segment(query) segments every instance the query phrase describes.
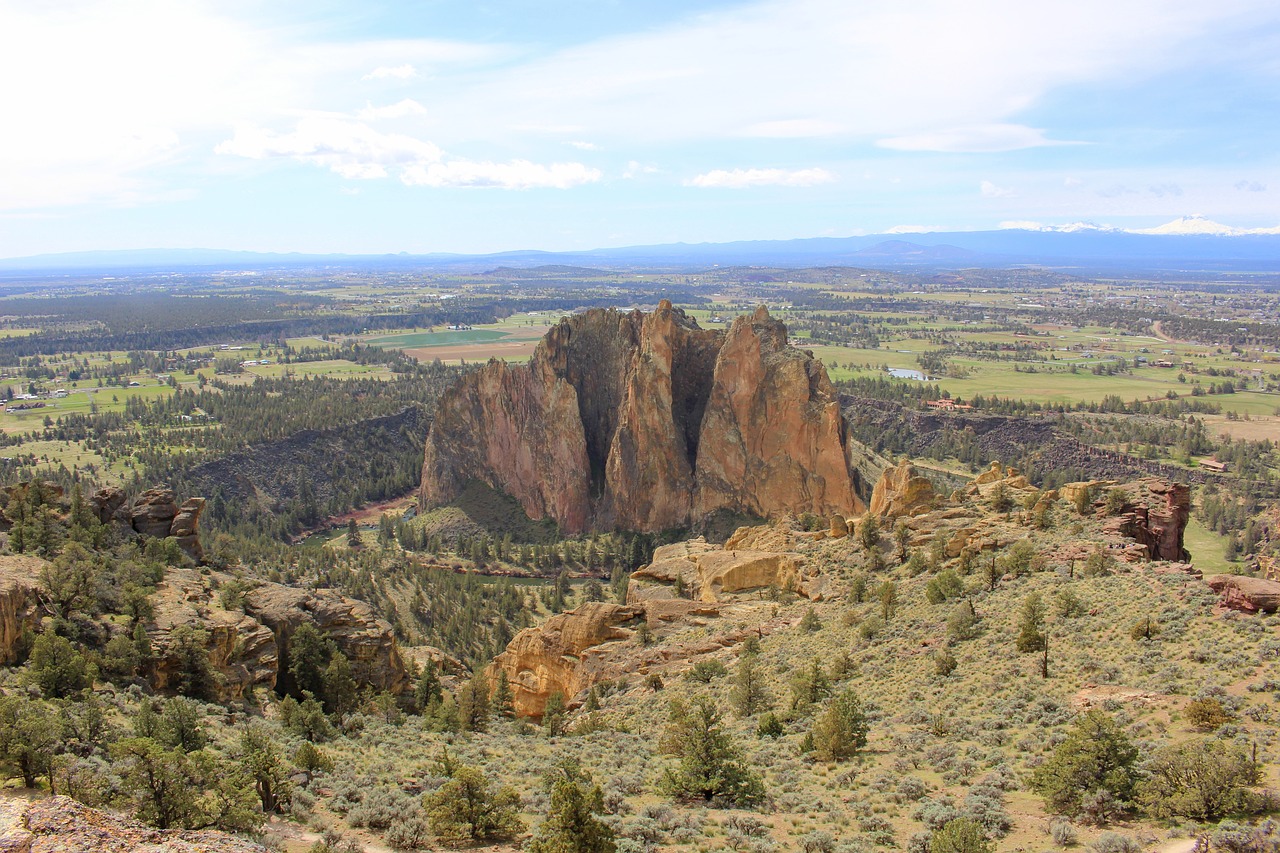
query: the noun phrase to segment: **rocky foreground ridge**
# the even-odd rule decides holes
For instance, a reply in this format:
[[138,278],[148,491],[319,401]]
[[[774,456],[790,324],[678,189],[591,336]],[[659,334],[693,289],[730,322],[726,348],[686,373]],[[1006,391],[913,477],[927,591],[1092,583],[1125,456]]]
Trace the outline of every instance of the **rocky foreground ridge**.
[[[868,511],[860,520],[832,513],[826,530],[804,531],[792,518],[740,529],[721,546],[698,538],[657,548],[650,563],[631,574],[625,604],[590,602],[520,632],[484,673],[492,689],[505,674],[516,715],[541,718],[551,695],[559,693],[571,709],[584,703],[591,688],[637,675],[681,673],[703,658],[731,658],[745,639],[792,628],[800,617],[779,615],[779,596],[800,596],[817,602],[847,595],[851,566],[863,559],[864,549],[852,535],[867,518],[877,516],[884,531],[902,527],[909,548],[951,560],[965,556],[984,566],[1019,540],[1032,541],[1045,567],[1075,572],[1092,554],[1100,552],[1121,571],[1150,563],[1159,571],[1200,576],[1186,561],[1183,534],[1190,512],[1187,487],[1152,478],[1129,482],[1091,481],[1068,484],[1060,490],[1040,490],[1015,469],[996,464],[950,495],[941,495],[908,460],[883,472]],[[1246,588],[1214,578],[1209,580],[1223,595],[1223,605],[1247,610],[1272,609],[1280,598],[1280,583],[1259,580]],[[1037,536],[1033,518],[1043,509],[1088,524],[1082,535]],[[1009,509],[996,509],[997,496],[1008,501]]]
[[42,800],[0,799],[0,851],[16,853],[70,853],[76,851],[99,853],[266,853],[267,848],[246,839],[217,830],[160,830],[130,819],[88,807],[66,796],[54,796]]
[[463,379],[443,396],[427,438],[420,496],[425,507],[449,502],[473,479],[514,496],[532,519],[552,518],[567,533],[620,528],[651,531],[686,526],[720,510],[770,517],[785,513],[853,514],[863,510],[851,473],[849,445],[837,395],[821,362],[788,344],[786,327],[762,306],[753,315],[738,317],[727,331],[704,329],[665,299],[652,314],[597,309],[563,320],[548,332],[526,366],[494,361]]

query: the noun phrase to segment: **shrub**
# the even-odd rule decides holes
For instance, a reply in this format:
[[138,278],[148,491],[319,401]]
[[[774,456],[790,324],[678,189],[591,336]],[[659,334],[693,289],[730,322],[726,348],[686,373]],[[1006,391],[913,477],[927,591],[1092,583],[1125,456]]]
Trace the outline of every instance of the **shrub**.
[[994,847],[987,839],[980,825],[974,820],[961,817],[949,821],[934,833],[930,840],[929,849],[930,853],[992,853]]
[[783,725],[775,713],[769,712],[761,718],[756,730],[757,737],[762,738],[766,737],[776,739],[784,733],[784,729]]
[[1264,800],[1249,789],[1261,780],[1261,769],[1241,748],[1220,740],[1207,739],[1167,746],[1158,751],[1144,767],[1147,777],[1141,787],[1141,798],[1150,814],[1156,817],[1180,816],[1211,823],[1231,814],[1249,814],[1262,810],[1266,805]]
[[934,653],[933,658],[936,673],[940,676],[945,678],[950,675],[956,670],[958,663],[956,659],[947,648],[940,648]]
[[971,601],[965,600],[957,605],[951,612],[948,619],[947,628],[949,638],[955,641],[960,641],[972,639],[977,636],[979,629],[979,620]]
[[717,659],[700,660],[686,672],[686,678],[692,681],[706,684],[717,678],[722,677],[728,673],[724,664]]
[[1062,820],[1054,820],[1050,826],[1050,835],[1056,845],[1060,847],[1070,847],[1078,844],[1078,835],[1074,826],[1070,821]]
[[475,841],[502,841],[511,839],[525,830],[518,815],[519,795],[511,788],[505,787],[495,790],[483,771],[475,767],[463,765],[455,768],[451,778],[424,800],[431,829],[444,844],[460,845]]
[[824,761],[841,761],[850,758],[866,745],[869,725],[866,715],[859,700],[850,690],[846,690],[834,699],[814,723],[813,734],[815,756]]
[[1232,716],[1218,699],[1212,698],[1200,698],[1190,701],[1185,709],[1184,713],[1187,720],[1195,729],[1202,731],[1214,731],[1232,720]]
[[952,599],[960,597],[964,593],[963,583],[958,575],[950,569],[944,569],[927,582],[925,591],[926,599],[930,604],[939,604]]
[[672,702],[670,721],[663,739],[664,746],[681,759],[678,768],[667,771],[663,787],[675,798],[709,802],[717,801],[739,806],[753,804],[764,797],[764,788],[761,779],[741,758],[736,747],[721,725],[719,712],[712,701],[705,697],[699,697],[688,707],[679,702]]
[[1046,807],[1054,813],[1106,818],[1106,809],[1098,814],[1098,794],[1106,794],[1106,801],[1121,806],[1132,798],[1137,780],[1135,766],[1137,751],[1117,723],[1105,713],[1095,708],[1078,718],[1072,730],[1054,751],[1050,758],[1033,772],[1030,786],[1045,799]]
[[1129,836],[1109,831],[1101,834],[1090,846],[1090,850],[1094,853],[1141,853],[1142,847],[1136,840]]

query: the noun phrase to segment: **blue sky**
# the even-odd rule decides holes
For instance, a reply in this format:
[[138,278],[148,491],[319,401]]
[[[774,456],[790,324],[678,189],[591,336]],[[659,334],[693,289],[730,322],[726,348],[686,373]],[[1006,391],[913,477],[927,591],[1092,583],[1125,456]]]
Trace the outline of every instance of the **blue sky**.
[[195,247],[308,252],[473,252],[800,237],[920,230],[964,230],[1088,221],[1141,229],[1194,213],[1242,229],[1280,226],[1280,5],[1271,0],[1083,0],[1029,3],[1024,0],[797,0],[754,2],[687,0],[417,0],[410,2],[119,0],[0,0],[0,256],[112,248]]

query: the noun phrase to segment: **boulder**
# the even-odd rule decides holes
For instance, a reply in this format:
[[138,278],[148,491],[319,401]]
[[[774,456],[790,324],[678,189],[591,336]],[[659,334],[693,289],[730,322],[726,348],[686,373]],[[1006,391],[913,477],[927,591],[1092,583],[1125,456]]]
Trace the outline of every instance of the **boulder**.
[[131,507],[127,505],[127,495],[123,489],[115,486],[107,486],[100,489],[88,498],[88,505],[99,521],[104,524],[119,524],[132,529]]
[[551,617],[543,625],[522,630],[485,671],[490,685],[495,689],[500,675],[505,672],[512,691],[514,712],[519,716],[541,718],[550,695],[559,692],[567,703],[582,691],[612,675],[604,660],[609,646],[630,640],[646,614],[643,606],[588,602],[570,611]]
[[1207,578],[1206,583],[1221,596],[1221,604],[1229,608],[1251,613],[1260,612],[1273,613],[1280,609],[1280,581],[1240,575],[1231,575],[1219,574]]
[[921,475],[908,460],[904,459],[896,466],[886,469],[875,486],[871,498],[869,512],[882,518],[888,518],[919,515],[929,511],[938,503],[938,497],[931,482]]
[[566,532],[616,529],[659,530],[688,525],[722,509],[765,517],[784,513],[853,514],[863,507],[854,492],[845,427],[837,394],[820,362],[788,345],[785,326],[762,309],[736,320],[728,332],[703,328],[665,299],[652,314],[596,309],[565,319],[546,334],[526,366],[495,361],[463,378],[442,396],[426,442],[420,498],[425,507],[449,502],[473,479],[515,497],[531,519],[551,518]]
[[10,665],[16,661],[24,633],[37,629],[40,619],[38,596],[40,571],[45,564],[45,560],[28,556],[0,556],[0,665]]

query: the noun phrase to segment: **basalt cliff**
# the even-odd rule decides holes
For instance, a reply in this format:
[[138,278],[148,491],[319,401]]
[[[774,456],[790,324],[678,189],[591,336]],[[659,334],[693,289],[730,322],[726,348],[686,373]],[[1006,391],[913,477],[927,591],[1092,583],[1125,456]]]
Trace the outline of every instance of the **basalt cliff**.
[[786,327],[763,308],[736,319],[727,331],[706,330],[664,299],[652,314],[597,309],[563,320],[543,338],[528,365],[512,365],[495,360],[467,376],[443,396],[427,439],[420,498],[425,507],[449,502],[473,479],[516,497],[531,519],[551,518],[567,533],[621,528],[652,531],[690,525],[720,510],[766,517],[784,513],[853,514],[863,510],[851,473],[849,444],[836,393],[820,361],[788,344]]

